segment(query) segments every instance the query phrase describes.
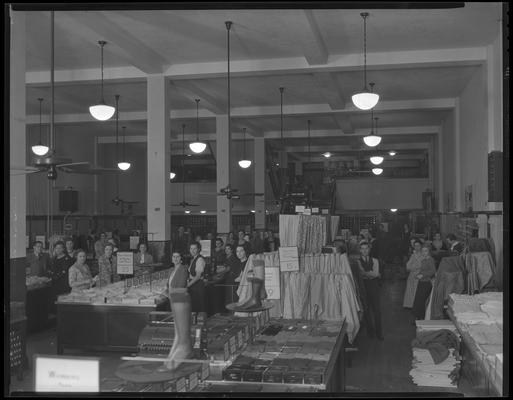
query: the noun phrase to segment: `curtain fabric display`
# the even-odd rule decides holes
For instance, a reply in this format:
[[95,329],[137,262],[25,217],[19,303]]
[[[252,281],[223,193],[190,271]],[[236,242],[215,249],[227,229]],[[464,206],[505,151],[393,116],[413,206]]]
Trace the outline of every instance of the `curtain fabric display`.
[[[280,283],[281,293],[280,300],[266,300],[273,303],[274,307],[269,310],[271,317],[282,317],[286,319],[323,320],[339,321],[346,319],[348,327],[348,338],[351,344],[360,327],[360,315],[363,310],[349,262],[345,254],[308,254],[299,256],[300,272],[280,272]],[[254,260],[261,259],[266,267],[279,267],[279,252],[252,255],[249,257],[241,277],[241,281],[237,292],[240,304],[251,297],[251,286],[247,280],[248,273],[252,268]]]
[[329,234],[328,227],[328,216],[311,215],[279,215],[279,226],[280,242],[281,246],[297,246],[300,253],[321,253],[322,247],[327,244]]
[[465,266],[467,273],[467,293],[471,295],[484,289],[488,284],[492,283],[494,276],[494,271],[495,269],[493,260],[491,254],[485,251],[483,252],[477,252],[467,253],[465,256]]

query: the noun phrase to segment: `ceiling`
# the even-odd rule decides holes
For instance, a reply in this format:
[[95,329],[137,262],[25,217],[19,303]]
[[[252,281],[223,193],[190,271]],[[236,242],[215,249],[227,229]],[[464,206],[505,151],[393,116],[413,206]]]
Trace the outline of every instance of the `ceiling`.
[[[55,106],[56,122],[71,135],[114,136],[114,121],[96,122],[88,114],[88,107],[99,99],[100,55],[98,40],[107,40],[104,54],[106,102],[113,104],[115,93],[120,95],[120,118],[127,129],[127,136],[146,137],[147,74],[164,74],[169,82],[171,133],[174,146],[181,140],[181,124],[187,124],[186,140],[194,139],[196,131],[196,98],[201,99],[199,133],[215,147],[216,115],[225,114],[227,109],[227,81],[226,77],[227,33],[224,21],[234,21],[230,35],[232,68],[231,95],[232,130],[234,139],[242,140],[242,129],[246,126],[250,135],[267,137],[271,146],[281,148],[280,87],[284,87],[284,105],[283,134],[286,149],[294,160],[308,159],[307,120],[311,121],[311,145],[317,154],[327,151],[339,151],[341,157],[357,157],[363,149],[361,137],[370,131],[371,113],[358,110],[351,104],[351,96],[363,87],[362,65],[363,24],[360,12],[371,12],[367,21],[368,81],[373,82],[381,98],[374,111],[383,140],[383,150],[394,147],[415,160],[428,149],[431,138],[437,134],[444,118],[450,113],[456,99],[474,75],[483,72],[487,46],[496,38],[501,14],[501,2],[471,2],[461,8],[433,10],[296,9],[252,10],[57,11],[55,15],[56,33],[55,61],[56,71]],[[30,11],[27,15],[27,83],[26,94],[28,122],[35,125],[39,121],[37,97],[43,97],[43,121],[47,122],[49,112],[50,12]]]

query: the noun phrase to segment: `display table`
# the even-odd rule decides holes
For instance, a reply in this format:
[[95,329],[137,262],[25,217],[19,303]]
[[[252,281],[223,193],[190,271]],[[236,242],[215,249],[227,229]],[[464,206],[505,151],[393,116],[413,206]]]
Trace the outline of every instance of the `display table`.
[[502,314],[499,319],[497,316],[486,312],[487,301],[497,296],[492,293],[485,293],[472,296],[451,294],[448,309],[448,314],[458,330],[462,339],[461,351],[462,359],[462,376],[469,381],[478,394],[484,396],[502,396],[503,379],[502,362]]
[[148,314],[156,309],[156,306],[145,305],[99,304],[86,304],[57,302],[57,348],[58,354],[63,354],[64,348],[69,347],[100,351],[127,351],[136,352],[137,348],[139,335],[148,322]]
[[28,287],[26,294],[26,306],[27,328],[27,332],[36,332],[47,328],[50,309],[54,294],[50,283],[49,283],[35,287]]

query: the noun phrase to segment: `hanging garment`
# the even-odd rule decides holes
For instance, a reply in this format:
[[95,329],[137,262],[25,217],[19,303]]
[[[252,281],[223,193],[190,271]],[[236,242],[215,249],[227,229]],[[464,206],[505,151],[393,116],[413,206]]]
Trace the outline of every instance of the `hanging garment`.
[[339,228],[340,216],[331,216],[330,221],[331,241],[335,240],[336,236],[337,233]]
[[280,246],[298,246],[298,228],[300,220],[300,215],[279,215],[279,230]]
[[467,253],[465,257],[465,265],[467,273],[467,286],[468,294],[472,295],[473,294],[481,291],[488,285],[493,282],[494,272],[495,269],[492,257],[489,252],[485,251],[486,252],[477,252]]
[[455,293],[462,294],[465,288],[463,272],[464,265],[460,256],[454,256],[452,257],[446,257],[441,260],[438,270],[435,276],[435,281],[433,287],[433,292],[431,308],[431,319],[444,319],[444,304],[451,293]]
[[288,319],[293,319],[293,303],[292,292],[290,286],[291,277],[292,272],[285,272],[281,274],[281,279],[282,287],[281,285],[283,312],[283,318]]
[[311,275],[310,296],[310,314],[313,320],[322,319],[325,307],[324,305],[325,301],[325,294],[323,291],[323,280],[321,276],[316,274]]
[[354,292],[350,277],[349,275],[343,274],[338,282],[339,284],[339,290],[341,309],[341,319],[345,318],[347,323],[347,331],[349,343],[352,343],[360,328],[359,309],[356,297],[356,293]]
[[403,307],[408,308],[412,308],[418,283],[418,279],[415,278],[419,273],[421,267],[422,255],[415,253],[413,253],[410,258],[408,262],[406,267],[408,271],[410,271],[407,279],[405,292],[403,302]]

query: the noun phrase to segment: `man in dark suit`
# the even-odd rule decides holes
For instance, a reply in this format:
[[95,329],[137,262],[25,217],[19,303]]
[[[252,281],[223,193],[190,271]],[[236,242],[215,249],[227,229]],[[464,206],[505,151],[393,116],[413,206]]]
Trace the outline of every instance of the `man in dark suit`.
[[464,248],[464,244],[458,241],[455,235],[451,233],[449,233],[446,237],[447,241],[449,244],[449,250],[458,254],[459,255],[463,252]]

